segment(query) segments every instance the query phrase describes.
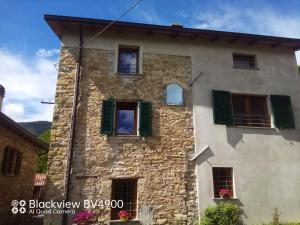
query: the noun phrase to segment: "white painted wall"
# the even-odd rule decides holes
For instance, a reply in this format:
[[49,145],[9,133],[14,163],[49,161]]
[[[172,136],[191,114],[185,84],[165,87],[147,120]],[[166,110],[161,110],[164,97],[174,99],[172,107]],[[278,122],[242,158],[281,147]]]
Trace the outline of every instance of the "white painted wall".
[[[199,209],[201,213],[208,205],[213,205],[219,201],[213,199],[212,166],[234,167],[235,188],[237,200],[231,200],[240,205],[244,211],[244,218],[248,225],[271,221],[272,210],[277,206],[282,213],[282,218],[286,220],[300,220],[300,90],[300,77],[297,71],[295,54],[292,50],[282,47],[273,48],[261,45],[233,44],[195,40],[176,39],[134,34],[117,34],[109,36],[105,35],[91,42],[87,47],[103,49],[116,50],[118,45],[139,45],[144,53],[150,53],[191,56],[193,75],[194,79],[199,73],[203,73],[193,86],[194,119],[195,129],[196,153],[202,150],[204,146],[209,145],[209,149],[197,159]],[[269,95],[274,94],[282,94],[291,96],[296,125],[296,129],[288,130],[265,129],[259,128],[231,128],[213,123],[213,115],[211,89],[223,90],[240,93]],[[232,52],[256,54],[259,70],[232,69]],[[63,46],[78,46],[78,39],[71,34],[63,37]],[[85,32],[85,39],[92,35]],[[268,108],[271,114],[271,107]]]

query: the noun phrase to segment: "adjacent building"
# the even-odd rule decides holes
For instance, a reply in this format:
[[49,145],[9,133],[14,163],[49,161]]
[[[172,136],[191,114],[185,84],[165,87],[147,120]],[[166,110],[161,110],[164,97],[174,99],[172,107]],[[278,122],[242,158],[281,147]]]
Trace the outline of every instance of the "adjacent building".
[[[123,200],[133,222],[144,224],[194,224],[206,207],[226,201],[240,205],[244,212],[243,219],[248,224],[270,221],[273,208],[278,207],[284,219],[296,220],[300,209],[299,181],[300,135],[300,95],[297,90],[300,83],[294,51],[300,49],[300,40],[267,36],[184,28],[180,25],[164,26],[122,22],[116,22],[100,36],[92,39],[93,35],[108,25],[112,21],[49,15],[45,15],[45,20],[62,42],[49,159],[49,167],[46,198],[61,201],[82,201],[86,199]],[[106,208],[102,213],[100,224],[118,224],[118,209]],[[70,216],[55,215],[45,218],[45,224],[66,224],[71,222]],[[220,191],[226,189],[229,199],[221,198]]]
[[31,221],[31,217],[29,214],[18,212],[12,212],[12,201],[15,200],[19,201],[23,200],[27,201],[32,198],[34,182],[34,176],[37,163],[38,154],[42,149],[46,150],[48,146],[41,141],[36,137],[1,112],[1,108],[4,95],[4,87],[0,85],[0,149],[1,147],[0,156],[0,166],[2,170],[0,177],[0,219],[1,217],[0,224],[6,225],[25,224]]

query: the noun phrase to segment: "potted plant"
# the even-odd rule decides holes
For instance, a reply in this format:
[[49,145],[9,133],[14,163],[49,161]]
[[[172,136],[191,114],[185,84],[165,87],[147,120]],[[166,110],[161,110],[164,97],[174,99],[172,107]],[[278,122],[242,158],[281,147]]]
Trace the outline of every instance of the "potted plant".
[[129,220],[129,213],[125,210],[121,210],[118,214],[118,215],[120,219],[120,220],[125,222]]
[[232,191],[226,188],[222,189],[221,189],[219,193],[220,197],[225,199],[232,198]]
[[96,213],[92,211],[81,211],[77,213],[76,213],[73,218],[73,223],[76,223],[78,225],[89,225],[94,223],[96,218]]

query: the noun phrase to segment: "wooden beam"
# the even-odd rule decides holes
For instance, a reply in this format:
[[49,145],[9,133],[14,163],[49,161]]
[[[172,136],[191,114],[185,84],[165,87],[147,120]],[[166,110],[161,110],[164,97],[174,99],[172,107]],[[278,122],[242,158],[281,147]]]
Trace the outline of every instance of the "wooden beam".
[[197,38],[198,36],[198,34],[193,34],[195,35],[190,36],[190,40],[193,40]]
[[220,37],[218,36],[216,36],[210,39],[211,42],[215,42],[215,41],[219,40]]
[[271,46],[271,48],[275,48],[281,45],[282,43],[283,42],[278,42],[269,46]]
[[259,42],[257,41],[259,40],[253,40],[249,42],[248,41],[248,45],[253,45]]
[[123,29],[119,27],[117,30],[118,33],[123,33]]
[[300,49],[300,45],[293,48],[294,51],[299,51]]
[[178,31],[174,32],[171,36],[172,38],[176,38],[178,35]]
[[237,37],[235,38],[234,38],[228,41],[228,43],[232,44],[238,41],[240,39]]
[[153,30],[148,30],[147,34],[148,36],[152,36],[153,34]]

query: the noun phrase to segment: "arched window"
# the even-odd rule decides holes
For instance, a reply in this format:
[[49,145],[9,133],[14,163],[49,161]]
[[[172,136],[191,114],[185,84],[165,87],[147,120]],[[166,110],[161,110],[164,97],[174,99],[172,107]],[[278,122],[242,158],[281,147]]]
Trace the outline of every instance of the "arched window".
[[169,105],[182,105],[183,103],[183,90],[181,86],[177,84],[169,84],[166,88],[166,104]]

